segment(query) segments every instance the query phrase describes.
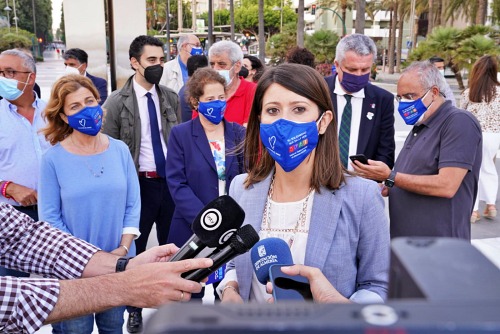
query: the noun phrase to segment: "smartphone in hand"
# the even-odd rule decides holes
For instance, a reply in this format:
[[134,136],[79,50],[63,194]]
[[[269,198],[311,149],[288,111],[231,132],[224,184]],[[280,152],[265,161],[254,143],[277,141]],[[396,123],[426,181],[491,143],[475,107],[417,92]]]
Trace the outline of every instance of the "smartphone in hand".
[[352,162],[358,161],[363,164],[368,164],[368,160],[364,154],[356,154],[358,155],[353,155],[349,157]]
[[270,280],[273,286],[273,296],[275,302],[295,300],[305,301],[313,299],[308,279],[300,275],[292,276],[286,274],[281,271],[281,266],[290,266],[288,265],[272,265],[269,270],[270,272]]

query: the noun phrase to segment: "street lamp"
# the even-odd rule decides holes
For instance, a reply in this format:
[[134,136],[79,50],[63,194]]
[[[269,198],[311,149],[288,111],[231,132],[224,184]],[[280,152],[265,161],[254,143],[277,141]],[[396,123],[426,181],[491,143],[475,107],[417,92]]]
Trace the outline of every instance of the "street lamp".
[[336,15],[337,15],[341,22],[343,27],[343,35],[342,37],[346,35],[346,26],[344,21],[340,15],[334,10],[330,8],[324,7],[316,7],[319,9],[328,10],[332,12]]
[[274,12],[275,11],[279,10],[280,12],[280,33],[284,32],[283,31],[283,0],[281,0],[281,7],[276,7],[278,6],[273,7]]
[[10,26],[11,28],[10,19],[10,11],[12,10],[8,5],[8,0],[6,0],[6,8],[5,6],[4,10],[7,14],[8,28],[10,34]]
[[16,0],[13,0],[13,13],[14,15],[13,20],[15,21],[16,33],[17,35],[18,33],[18,18],[16,12]]

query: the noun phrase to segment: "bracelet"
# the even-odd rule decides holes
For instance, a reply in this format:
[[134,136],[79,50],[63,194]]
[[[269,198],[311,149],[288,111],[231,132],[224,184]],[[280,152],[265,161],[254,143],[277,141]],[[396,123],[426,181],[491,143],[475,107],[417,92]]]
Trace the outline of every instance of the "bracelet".
[[221,295],[221,299],[223,298],[224,294],[227,289],[231,289],[234,290],[235,293],[239,294],[238,289],[231,285],[226,285],[223,289]]
[[2,196],[8,199],[12,199],[12,197],[8,195],[7,196],[6,190],[9,184],[13,182],[10,181],[5,181],[1,187],[1,192]]
[[129,252],[129,248],[126,246],[122,244],[120,244],[120,247],[123,247],[126,251],[128,255]]

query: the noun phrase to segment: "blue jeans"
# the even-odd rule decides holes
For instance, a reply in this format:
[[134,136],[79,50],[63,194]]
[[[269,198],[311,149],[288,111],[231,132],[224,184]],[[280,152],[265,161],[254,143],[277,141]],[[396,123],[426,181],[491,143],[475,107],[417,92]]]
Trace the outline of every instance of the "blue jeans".
[[93,332],[94,324],[94,317],[100,334],[123,334],[124,317],[123,317],[125,306],[116,307],[100,313],[92,314],[72,319],[65,321],[52,324],[52,334],[90,334]]

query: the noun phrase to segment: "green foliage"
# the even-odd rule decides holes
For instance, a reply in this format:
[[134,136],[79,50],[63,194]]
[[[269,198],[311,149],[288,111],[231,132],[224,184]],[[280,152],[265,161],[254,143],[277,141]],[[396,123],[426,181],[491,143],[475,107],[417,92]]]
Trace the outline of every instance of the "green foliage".
[[339,36],[335,33],[329,30],[319,30],[314,32],[311,36],[307,36],[305,42],[305,47],[311,51],[315,55],[315,59],[317,63],[322,63],[333,62],[335,57],[336,47],[339,41]]
[[13,33],[9,33],[1,35],[0,42],[0,52],[10,49],[17,48],[29,49],[32,45],[32,41],[28,38],[25,36],[20,35]]
[[[235,26],[236,30],[244,32],[249,32],[255,35],[258,33],[258,22],[259,10],[257,1],[242,1],[242,5],[235,9]],[[280,1],[270,1],[265,1],[264,12],[264,21],[266,34],[272,35],[280,32],[281,24],[281,10],[278,9],[281,5]],[[297,17],[295,10],[290,7],[290,4],[285,3],[283,7],[283,27],[290,23],[296,23]]]
[[[37,36],[43,38],[44,42],[49,42],[53,40],[52,31],[52,0],[34,0],[35,7],[36,23],[36,28]],[[19,19],[18,22],[18,27],[28,31],[34,33],[33,6],[32,0],[16,0],[16,13]]]
[[277,65],[284,62],[288,50],[296,45],[296,32],[295,25],[292,23],[284,26],[282,34],[276,34],[271,36],[268,40],[266,46],[266,55],[270,55],[271,59],[270,63],[273,65]]
[[[230,13],[228,9],[223,9],[219,10],[215,10],[214,13],[214,26],[229,25],[230,25]],[[200,15],[199,16],[200,19],[204,19],[206,28],[208,25],[208,12],[205,12]]]
[[[146,0],[146,8],[148,9],[146,13],[147,23],[147,29],[150,30],[157,29],[155,30],[160,30],[160,28],[164,27],[166,20],[166,7],[167,1],[160,1]],[[188,28],[189,30],[192,26],[192,21],[191,2],[183,2],[182,7],[182,16],[183,28]],[[170,23],[170,30],[178,30],[178,14],[177,16],[178,2],[176,1],[169,0],[170,4],[169,8],[171,16]]]

